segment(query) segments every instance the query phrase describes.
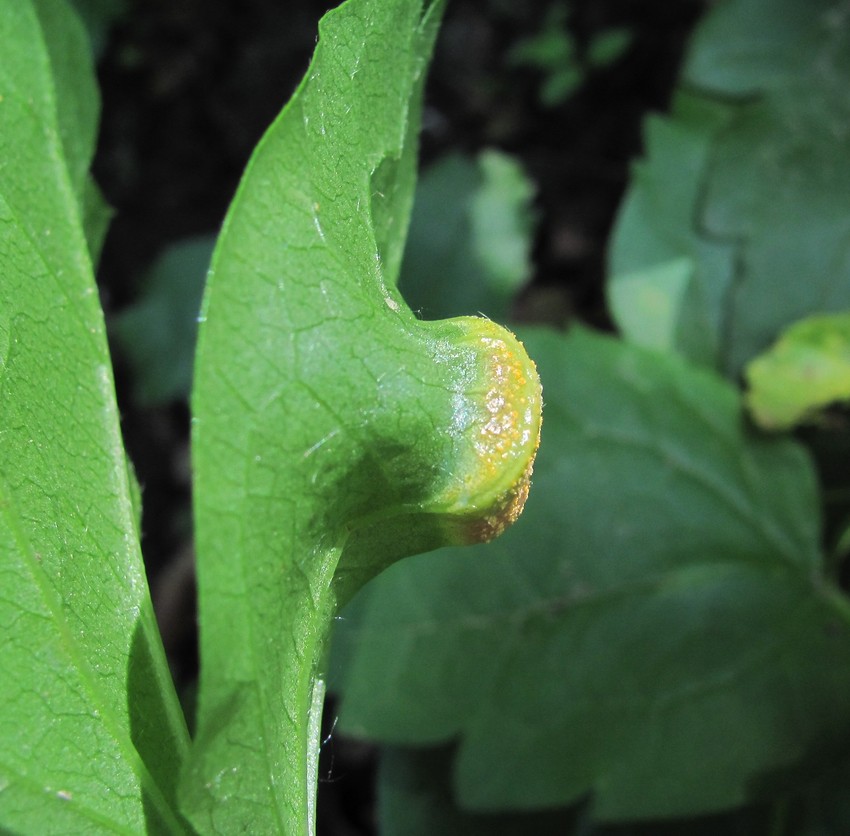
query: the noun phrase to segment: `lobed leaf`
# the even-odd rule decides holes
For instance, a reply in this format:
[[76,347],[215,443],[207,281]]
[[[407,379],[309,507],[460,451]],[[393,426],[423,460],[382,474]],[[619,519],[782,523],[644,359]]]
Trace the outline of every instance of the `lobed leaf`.
[[378,779],[378,809],[379,831],[383,836],[523,836],[532,833],[541,836],[692,836],[775,836],[778,822],[790,822],[790,831],[801,836],[823,836],[847,832],[850,821],[850,802],[846,794],[847,764],[828,770],[814,782],[803,779],[794,788],[796,797],[793,812],[788,815],[783,808],[767,804],[758,804],[722,814],[619,823],[602,823],[591,819],[586,803],[564,810],[518,812],[492,815],[468,812],[459,808],[451,790],[451,747],[432,749],[401,749],[392,747],[382,751]]
[[64,3],[53,0],[2,0],[0,7],[0,265],[0,584],[0,620],[3,624],[2,691],[0,714],[0,828],[20,832],[139,833],[147,827],[163,832],[184,832],[172,797],[187,736],[156,628],[140,553],[132,480],[122,446],[107,345],[85,233],[92,195],[87,173],[96,134],[97,95],[84,32]]
[[[850,43],[842,6],[837,0],[783,0],[778,4],[760,0],[735,0],[715,6],[696,31],[683,74],[682,87],[702,111],[719,113],[720,119],[695,121],[691,112],[675,106],[672,118],[648,123],[649,163],[640,169],[622,209],[611,251],[611,295],[613,312],[626,337],[642,344],[671,348],[737,377],[746,362],[767,347],[785,326],[812,313],[841,311],[850,305],[850,225],[841,196],[850,188],[846,135],[850,129],[850,104],[845,93],[850,79]],[[668,135],[664,147],[660,147],[657,132]],[[661,297],[657,314],[648,307]]]
[[344,613],[335,637],[336,681],[342,693],[340,729],[402,746],[458,742],[453,771],[457,804],[470,811],[523,810],[571,804],[592,792],[594,816],[612,820],[690,815],[733,807],[771,789],[774,771],[793,767],[808,756],[827,755],[850,731],[850,626],[846,602],[821,574],[817,494],[811,464],[797,444],[754,437],[745,430],[738,394],[720,379],[678,361],[576,329],[566,338],[546,331],[524,333],[546,388],[546,419],[531,499],[522,519],[499,541],[463,554],[448,550],[410,560],[375,580]]
[[452,766],[451,752],[445,748],[423,750],[390,748],[382,752],[378,776],[378,820],[382,836],[477,836],[525,836],[532,833],[536,836],[562,836],[587,832],[587,824],[571,811],[541,812],[492,815],[470,813],[459,808],[453,798],[450,779]]

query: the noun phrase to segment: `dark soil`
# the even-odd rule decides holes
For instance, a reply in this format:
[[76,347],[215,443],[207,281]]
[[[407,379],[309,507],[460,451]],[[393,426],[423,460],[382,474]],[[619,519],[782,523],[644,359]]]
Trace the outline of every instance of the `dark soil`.
[[[607,323],[602,294],[605,244],[633,161],[641,152],[641,122],[646,113],[666,109],[688,35],[708,0],[572,0],[569,21],[580,47],[608,28],[627,27],[634,39],[621,60],[592,72],[575,95],[557,108],[539,104],[540,72],[508,66],[507,55],[514,43],[538,31],[552,1],[450,0],[429,82],[422,145],[424,164],[450,149],[499,148],[519,156],[537,184],[540,225],[535,247],[535,277],[517,307],[522,318],[563,320],[574,316],[604,327]],[[107,317],[133,302],[146,269],[164,247],[186,236],[218,229],[251,150],[304,74],[315,43],[317,19],[334,3],[306,0],[138,0],[113,28],[98,68],[103,96],[102,132],[94,172],[116,213],[103,252],[98,279]],[[163,634],[180,688],[190,687],[196,670],[194,609],[192,599],[187,404],[144,410],[132,401],[126,363],[116,350],[116,372],[125,439],[144,491],[143,549],[163,617]],[[374,833],[372,783],[375,756],[372,748],[335,738],[328,744],[330,779],[321,784],[322,832],[332,834]]]

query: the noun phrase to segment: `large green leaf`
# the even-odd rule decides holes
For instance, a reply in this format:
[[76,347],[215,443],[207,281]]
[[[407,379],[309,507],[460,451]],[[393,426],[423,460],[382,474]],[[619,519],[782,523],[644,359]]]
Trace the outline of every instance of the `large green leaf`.
[[2,0],[0,8],[0,340],[0,605],[3,639],[0,718],[0,827],[25,833],[183,832],[173,801],[177,772],[188,739],[160,644],[143,571],[129,473],[122,445],[106,341],[84,229],[89,200],[88,169],[96,129],[97,95],[84,32],[62,1]]
[[[850,224],[844,198],[850,188],[850,155],[845,138],[850,130],[850,29],[844,25],[844,5],[836,0],[732,0],[715,6],[696,32],[683,73],[683,86],[703,109],[725,113],[724,119],[696,121],[679,107],[662,124],[649,123],[649,163],[641,170],[627,197],[612,245],[611,292],[613,312],[626,336],[641,343],[674,348],[736,376],[751,357],[765,349],[785,326],[812,313],[838,311],[850,307]],[[648,298],[663,297],[663,310],[644,317]]]
[[720,379],[673,359],[578,330],[566,338],[544,331],[524,335],[537,361],[546,392],[545,422],[532,495],[522,519],[499,541],[463,554],[450,550],[413,559],[375,580],[344,613],[335,640],[343,731],[397,744],[427,744],[458,740],[453,784],[460,805],[476,811],[522,809],[569,804],[592,792],[595,816],[605,819],[682,815],[728,808],[771,786],[769,777],[829,748],[850,734],[850,627],[847,604],[821,575],[817,497],[811,464],[797,444],[754,437],[745,430],[738,394]]
[[830,782],[810,790],[800,813],[795,810],[792,817],[767,805],[757,805],[729,813],[658,820],[605,823],[592,820],[590,804],[581,803],[565,809],[491,813],[477,813],[460,809],[451,785],[452,746],[434,748],[409,748],[387,747],[382,749],[378,774],[378,823],[381,836],[524,836],[531,833],[535,836],[775,836],[780,832],[811,836],[828,836],[846,832],[847,809],[841,782],[847,773],[837,771],[829,775]]
[[637,344],[664,350],[678,350],[710,366],[718,363],[726,297],[734,273],[732,246],[702,237],[693,216],[702,188],[713,138],[730,119],[730,106],[683,94],[676,97],[673,119],[651,116],[645,126],[647,159],[635,166],[629,191],[621,207],[609,250],[607,295],[611,311],[623,335]]
[[390,561],[444,544],[495,536],[518,512],[527,491],[529,470],[538,437],[540,397],[536,373],[516,339],[486,319],[465,318],[426,324],[415,319],[395,288],[413,194],[421,87],[442,4],[409,0],[349,0],[320,23],[320,40],[305,80],[258,147],[234,201],[215,252],[202,317],[195,377],[193,449],[202,661],[197,740],[185,785],[185,806],[199,830],[303,833],[311,824],[321,702],[323,641],[339,603]]

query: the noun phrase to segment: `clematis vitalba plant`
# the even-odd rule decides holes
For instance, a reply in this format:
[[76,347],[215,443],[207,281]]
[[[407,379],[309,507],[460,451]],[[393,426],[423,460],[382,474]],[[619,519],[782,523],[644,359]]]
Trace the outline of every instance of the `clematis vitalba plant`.
[[96,125],[95,91],[82,28],[61,0],[1,0],[0,27],[6,47],[0,63],[0,152],[20,164],[3,167],[0,183],[0,350],[1,366],[0,565],[12,595],[3,595],[5,700],[0,775],[0,826],[18,832],[305,833],[313,829],[325,647],[333,616],[357,589],[397,558],[439,546],[491,540],[517,517],[526,499],[540,429],[541,389],[535,368],[516,337],[485,318],[466,317],[427,323],[416,320],[395,288],[413,194],[421,89],[442,6],[441,2],[353,0],[327,16],[306,79],[257,148],[219,236],[202,311],[193,399],[193,446],[202,668],[195,739],[191,742],[168,673],[147,590],[139,551],[138,492],[122,448],[108,353],[92,275],[106,216],[87,176]]

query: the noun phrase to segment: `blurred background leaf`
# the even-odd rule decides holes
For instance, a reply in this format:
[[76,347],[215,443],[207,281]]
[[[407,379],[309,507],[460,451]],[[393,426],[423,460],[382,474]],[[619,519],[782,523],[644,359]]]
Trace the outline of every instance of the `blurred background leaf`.
[[[846,138],[850,132],[850,36],[844,5],[833,0],[767,2],[763,0],[736,0],[715,6],[697,29],[683,73],[682,91],[671,117],[648,121],[648,163],[642,165],[624,203],[611,244],[609,297],[616,321],[627,337],[642,344],[665,344],[700,362],[716,365],[737,377],[746,362],[772,342],[782,327],[811,313],[841,310],[850,306],[850,221],[843,196],[850,192],[850,170]],[[679,265],[677,304],[650,316],[645,329],[640,321],[659,278],[673,264]]]
[[382,755],[378,776],[379,807],[378,812],[381,836],[526,836],[531,833],[537,836],[578,836],[582,832],[577,823],[581,820],[580,814],[570,810],[492,815],[470,813],[459,808],[454,798],[451,785],[452,752],[449,747],[429,749],[386,748]]
[[436,319],[465,314],[485,313],[496,321],[509,318],[513,299],[531,274],[531,248],[535,224],[533,207],[534,187],[517,159],[490,149],[471,159],[455,153],[445,156],[424,172],[418,184],[399,286],[407,302],[424,319]]
[[703,237],[694,223],[694,207],[700,197],[714,136],[730,121],[729,105],[681,93],[674,102],[672,117],[649,116],[645,123],[646,157],[635,164],[630,187],[622,203],[609,247],[607,295],[611,313],[623,336],[636,344],[667,351],[677,350],[699,362],[715,366],[719,352],[726,294],[735,274],[732,245]]
[[563,0],[555,0],[549,7],[537,34],[519,40],[509,52],[508,59],[513,66],[534,68],[540,73],[539,100],[546,107],[555,107],[563,103],[584,84],[590,71],[605,67],[619,59],[632,43],[633,35],[628,29],[620,28],[603,31],[593,37],[583,50],[570,30],[569,23],[571,4]]
[[776,430],[788,429],[805,420],[815,418],[814,412],[838,401],[850,401],[850,314],[834,314],[809,317],[787,328],[776,343],[766,352],[753,359],[746,367],[746,378],[748,385],[747,404],[757,423],[765,429]]
[[114,317],[110,324],[111,334],[132,366],[134,395],[140,404],[153,405],[188,397],[191,386],[195,344],[202,296],[215,238],[205,235],[177,242],[166,249],[155,261],[142,281],[142,292],[135,303]]

